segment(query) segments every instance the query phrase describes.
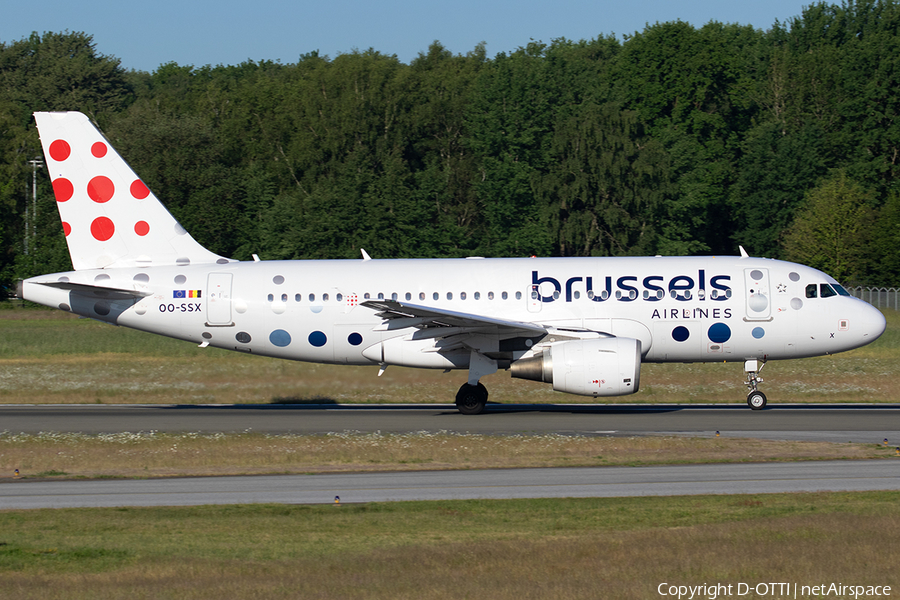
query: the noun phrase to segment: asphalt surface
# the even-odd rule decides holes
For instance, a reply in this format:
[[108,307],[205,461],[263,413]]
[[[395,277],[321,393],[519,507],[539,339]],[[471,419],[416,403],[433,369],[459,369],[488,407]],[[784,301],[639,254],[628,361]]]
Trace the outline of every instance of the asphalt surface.
[[422,500],[641,496],[883,490],[900,490],[900,460],[866,460],[821,462],[550,469],[508,469],[467,471],[193,478],[151,480],[20,482],[0,483],[0,509],[13,509],[267,503],[312,504],[333,503],[336,496],[344,503]]
[[725,405],[492,405],[485,414],[470,417],[459,414],[453,405],[247,405],[159,406],[137,405],[0,405],[0,431],[34,433],[47,431],[97,433],[153,431],[164,432],[237,432],[250,431],[277,434],[310,434],[347,431],[397,433],[424,431],[445,431],[494,435],[552,433],[590,435],[677,435],[714,436],[717,431],[724,437],[748,437],[768,439],[880,443],[887,437],[891,446],[900,446],[900,405],[773,405],[762,411],[752,411],[745,404]]
[[[498,435],[551,433],[617,436],[662,435],[722,436],[865,443],[900,445],[900,405],[778,405],[754,412],[744,405],[492,405],[485,415],[461,416],[452,405],[407,406],[320,405],[188,406],[106,405],[0,405],[0,430],[12,433],[63,432],[102,433],[150,431],[169,432],[255,432],[307,434],[348,431],[383,432],[447,431]],[[346,502],[492,498],[577,497],[883,490],[900,490],[900,459],[883,460],[640,467],[498,470],[195,478],[108,481],[5,481],[0,484],[0,509],[258,503],[333,503],[336,495]]]

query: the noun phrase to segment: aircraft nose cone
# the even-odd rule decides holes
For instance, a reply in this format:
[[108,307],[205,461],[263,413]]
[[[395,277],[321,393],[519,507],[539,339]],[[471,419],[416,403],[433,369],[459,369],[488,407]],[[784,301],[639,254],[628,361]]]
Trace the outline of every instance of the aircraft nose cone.
[[873,306],[867,304],[865,312],[861,315],[863,342],[867,344],[874,341],[883,334],[886,328],[886,320],[884,314],[879,310]]

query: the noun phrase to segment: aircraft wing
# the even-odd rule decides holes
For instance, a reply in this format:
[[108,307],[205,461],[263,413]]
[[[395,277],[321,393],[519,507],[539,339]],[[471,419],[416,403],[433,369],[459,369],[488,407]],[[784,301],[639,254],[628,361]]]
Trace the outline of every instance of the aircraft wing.
[[439,338],[468,333],[495,333],[504,338],[523,335],[527,336],[544,335],[548,333],[548,329],[540,324],[493,318],[469,313],[465,313],[389,300],[369,300],[359,304],[374,311],[385,320],[379,330],[391,330],[415,327],[421,330],[427,330],[430,335],[418,334],[416,338],[432,337]]

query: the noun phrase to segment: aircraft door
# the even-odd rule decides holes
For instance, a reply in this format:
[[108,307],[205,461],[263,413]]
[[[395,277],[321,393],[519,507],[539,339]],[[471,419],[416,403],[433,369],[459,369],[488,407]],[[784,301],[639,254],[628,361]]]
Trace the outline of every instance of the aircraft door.
[[756,268],[752,269],[745,269],[746,316],[746,320],[750,321],[755,320],[771,320],[771,302],[770,285],[768,269]]
[[207,295],[207,326],[228,326],[233,325],[232,316],[232,281],[233,275],[230,273],[210,273],[208,276]]
[[542,307],[542,300],[540,286],[538,285],[530,285],[526,291],[526,299],[528,312],[535,313],[540,312]]

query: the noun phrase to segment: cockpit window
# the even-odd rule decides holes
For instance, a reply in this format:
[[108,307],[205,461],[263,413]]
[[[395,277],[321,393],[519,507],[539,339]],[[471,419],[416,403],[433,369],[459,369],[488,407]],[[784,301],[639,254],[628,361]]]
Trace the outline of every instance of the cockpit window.
[[834,289],[836,290],[839,295],[844,296],[851,296],[851,294],[844,288],[840,285],[836,284],[831,284]]
[[834,296],[837,294],[833,288],[828,284],[823,283],[819,285],[820,289],[820,295],[822,298],[826,298]]
[[806,286],[806,298],[817,298],[817,284],[810,284]]

